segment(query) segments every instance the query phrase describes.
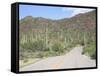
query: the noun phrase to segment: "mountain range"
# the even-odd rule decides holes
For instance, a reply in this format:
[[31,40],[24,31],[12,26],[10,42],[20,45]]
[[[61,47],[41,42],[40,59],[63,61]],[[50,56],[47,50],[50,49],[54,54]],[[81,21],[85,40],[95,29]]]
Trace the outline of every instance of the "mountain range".
[[94,11],[90,11],[92,12],[83,13],[85,14],[82,13],[74,16],[70,18],[65,18],[57,20],[48,19],[40,17],[37,17],[27,16],[24,18],[20,20],[20,32],[25,33],[30,32],[28,31],[33,31],[33,32],[37,31],[41,31],[40,32],[44,30],[46,26],[47,28],[48,26],[48,28],[51,32],[60,31],[62,30],[60,29],[71,29],[85,31],[89,31],[95,29],[96,28],[95,24],[96,26],[96,12]]

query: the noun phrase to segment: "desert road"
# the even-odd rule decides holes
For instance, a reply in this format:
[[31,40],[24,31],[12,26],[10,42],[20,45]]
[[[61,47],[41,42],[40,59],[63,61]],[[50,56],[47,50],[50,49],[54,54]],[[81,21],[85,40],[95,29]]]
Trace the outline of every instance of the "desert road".
[[82,68],[87,67],[95,67],[96,65],[96,64],[95,60],[89,59],[91,58],[87,56],[82,54],[83,48],[82,46],[78,46],[74,48],[70,51],[70,52],[64,55],[60,56],[51,57],[44,59],[41,60],[35,63],[29,65],[19,69],[21,70],[19,71],[27,71],[42,70],[57,69],[63,69],[76,68],[80,68],[84,67]]

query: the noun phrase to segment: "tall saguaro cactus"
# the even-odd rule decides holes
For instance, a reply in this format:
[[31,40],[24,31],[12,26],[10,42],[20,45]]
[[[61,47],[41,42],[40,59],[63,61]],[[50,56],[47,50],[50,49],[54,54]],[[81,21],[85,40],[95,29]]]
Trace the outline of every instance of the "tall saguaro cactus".
[[46,47],[48,47],[48,22],[45,27],[45,37]]

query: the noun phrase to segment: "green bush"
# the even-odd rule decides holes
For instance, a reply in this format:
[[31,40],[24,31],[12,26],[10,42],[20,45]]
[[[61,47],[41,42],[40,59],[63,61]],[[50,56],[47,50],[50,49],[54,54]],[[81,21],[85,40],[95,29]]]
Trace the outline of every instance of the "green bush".
[[20,49],[19,54],[19,59],[22,60],[26,59],[27,57],[27,52],[29,51],[27,51],[21,47],[20,47],[19,51]]
[[62,43],[61,42],[57,42],[53,44],[52,49],[55,53],[55,54],[59,54],[58,55],[64,52],[64,47]]
[[87,45],[89,46],[85,47],[84,48],[83,54],[87,54],[93,59],[97,58],[96,57],[96,46],[94,44],[90,44],[92,45]]
[[49,51],[45,51],[43,54],[44,57],[47,57],[55,56],[59,55],[55,53],[57,52],[50,50]]
[[36,41],[34,42],[32,47],[35,48],[33,50],[39,51],[43,51],[45,47],[45,43],[41,40]]
[[21,45],[21,47],[25,48],[26,49],[32,50],[33,52],[36,51],[43,51],[45,49],[45,45],[43,41],[42,40],[38,40],[33,42],[32,41],[28,41],[28,42]]
[[26,59],[23,61],[24,63],[28,62],[28,59]]

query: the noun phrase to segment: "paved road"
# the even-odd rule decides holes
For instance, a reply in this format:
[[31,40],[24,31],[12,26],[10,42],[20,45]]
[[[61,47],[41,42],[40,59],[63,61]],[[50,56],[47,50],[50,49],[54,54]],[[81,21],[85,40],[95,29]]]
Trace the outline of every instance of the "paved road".
[[36,70],[40,70],[55,69],[60,69],[75,68],[90,67],[95,67],[96,65],[95,60],[91,60],[88,56],[82,55],[83,48],[81,47],[83,46],[78,46],[74,48],[70,51],[70,52],[62,56],[60,56],[50,57],[39,61],[35,63],[24,67],[19,70],[22,71],[30,71],[34,70],[32,71]]

